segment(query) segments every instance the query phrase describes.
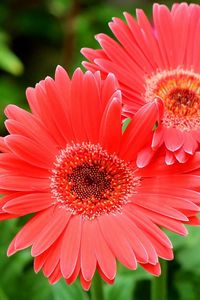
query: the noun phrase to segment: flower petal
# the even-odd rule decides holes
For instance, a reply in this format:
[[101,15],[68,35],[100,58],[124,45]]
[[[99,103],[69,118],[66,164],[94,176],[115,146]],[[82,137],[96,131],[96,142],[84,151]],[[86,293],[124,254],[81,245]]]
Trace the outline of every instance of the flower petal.
[[37,256],[39,255],[51,246],[60,235],[65,228],[72,214],[66,211],[65,210],[65,209],[58,207],[57,206],[54,210],[52,217],[52,221],[44,227],[41,231],[41,232],[33,244],[31,254],[32,252],[32,256]]
[[9,201],[3,206],[3,210],[8,213],[19,214],[23,215],[39,211],[47,208],[52,205],[52,199],[50,194],[48,193],[33,193],[29,194],[14,198],[14,199]]
[[61,270],[63,277],[68,278],[72,275],[76,267],[77,262],[79,253],[81,239],[82,231],[82,220],[81,218],[78,214],[77,216],[73,216],[69,222],[64,235],[61,250],[60,264]]

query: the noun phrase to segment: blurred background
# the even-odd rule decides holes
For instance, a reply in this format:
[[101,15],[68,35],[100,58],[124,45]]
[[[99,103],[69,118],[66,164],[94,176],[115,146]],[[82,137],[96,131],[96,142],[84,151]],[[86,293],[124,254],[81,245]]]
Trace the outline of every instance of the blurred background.
[[[111,34],[107,25],[113,16],[122,17],[122,11],[130,11],[133,15],[136,7],[142,8],[150,16],[153,1],[109,0],[28,0],[0,0],[0,127],[1,135],[5,135],[3,110],[7,104],[13,103],[26,108],[25,91],[26,87],[31,86],[48,75],[53,76],[56,65],[61,64],[71,74],[76,67],[81,65],[83,58],[80,52],[80,47],[98,47],[93,35],[102,32]],[[33,263],[29,249],[21,252],[10,258],[6,258],[6,251],[9,243],[21,226],[24,220],[12,220],[0,222],[0,300],[87,300],[89,295],[82,291],[78,282],[69,287],[62,281],[53,286],[49,285],[46,279],[40,274],[36,275],[31,267]],[[183,238],[170,234],[175,250],[175,260],[168,264],[169,271],[168,292],[170,300],[198,300],[200,293],[200,228],[191,228],[189,237]],[[106,300],[112,299],[119,300],[148,300],[150,296],[150,284],[151,276],[140,269],[134,272],[125,269],[120,266],[115,286],[105,286]],[[156,1],[171,6],[173,1]],[[191,1],[196,3],[200,3],[200,1]]]

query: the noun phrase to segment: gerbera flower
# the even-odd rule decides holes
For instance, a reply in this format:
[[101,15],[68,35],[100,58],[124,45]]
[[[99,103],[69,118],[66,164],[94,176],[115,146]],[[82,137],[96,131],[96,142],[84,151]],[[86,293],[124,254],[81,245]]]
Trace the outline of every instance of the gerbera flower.
[[104,34],[97,35],[96,38],[103,49],[95,50],[86,48],[82,49],[82,53],[87,57],[90,62],[83,63],[86,68],[93,71],[99,69],[105,74],[111,72],[115,74],[120,84],[124,99],[124,115],[131,116],[146,103],[152,101],[157,97],[161,98],[164,104],[164,114],[160,125],[154,133],[149,145],[139,154],[138,161],[138,166],[145,166],[154,154],[157,149],[162,145],[166,152],[165,160],[167,164],[173,164],[176,159],[182,163],[186,162],[189,157],[197,150],[200,140],[200,65],[199,61],[200,45],[200,5],[182,3],[173,5],[171,11],[164,5],[155,4],[153,7],[153,24],[150,23],[141,8],[137,10],[137,22],[129,13],[124,13],[127,24],[118,18],[113,18],[109,25],[118,42]]
[[[18,233],[9,246],[8,256],[22,249],[32,246],[31,254],[35,257],[34,268],[37,273],[42,268],[45,276],[49,278],[49,283],[54,283],[63,276],[70,285],[79,275],[83,288],[88,289],[96,269],[107,283],[113,283],[116,273],[116,259],[128,268],[136,270],[138,262],[144,269],[155,275],[161,274],[158,258],[173,259],[172,246],[169,240],[159,227],[159,225],[183,235],[187,233],[183,223],[199,223],[196,217],[200,200],[199,193],[193,190],[199,183],[199,153],[181,168],[177,163],[171,168],[162,163],[159,159],[153,162],[149,168],[137,169],[135,162],[137,153],[143,146],[155,123],[159,118],[161,104],[159,100],[148,103],[134,115],[133,119],[123,134],[121,122],[121,95],[115,77],[110,73],[103,82],[98,72],[94,74],[90,72],[83,74],[80,69],[76,70],[71,81],[63,68],[58,67],[54,80],[48,77],[33,88],[27,89],[27,97],[32,113],[10,104],[5,111],[8,118],[5,125],[11,134],[0,140],[1,147],[0,164],[1,169],[0,188],[4,195],[0,203],[2,219],[36,213]],[[196,175],[189,174],[197,168]]]

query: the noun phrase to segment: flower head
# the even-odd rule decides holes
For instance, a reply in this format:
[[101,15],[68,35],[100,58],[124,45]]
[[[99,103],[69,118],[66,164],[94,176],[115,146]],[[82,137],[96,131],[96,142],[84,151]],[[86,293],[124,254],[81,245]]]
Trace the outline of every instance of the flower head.
[[49,278],[49,283],[54,283],[62,277],[70,284],[79,276],[84,289],[88,289],[96,269],[107,283],[112,283],[116,275],[116,259],[128,268],[136,270],[138,262],[144,269],[155,275],[160,275],[159,257],[166,259],[173,259],[171,242],[159,226],[161,226],[183,235],[187,233],[184,223],[195,224],[199,222],[196,216],[199,210],[199,191],[194,189],[199,185],[199,152],[185,165],[175,164],[169,167],[160,159],[154,160],[147,168],[139,169],[136,165],[137,152],[142,148],[156,121],[159,121],[161,106],[160,100],[146,103],[134,116],[126,130],[122,134],[121,109],[122,111],[121,94],[114,76],[110,74],[102,81],[98,72],[93,74],[89,71],[84,74],[77,68],[71,80],[63,69],[58,66],[54,80],[48,77],[33,88],[26,90],[31,113],[10,104],[5,111],[7,117],[6,126],[10,134],[0,140],[1,153],[0,158],[1,175],[0,180],[0,190],[4,195],[0,203],[0,220],[35,213],[31,218],[13,239],[8,250],[8,256],[31,245],[31,254],[35,257],[34,268],[37,273],[41,268],[45,276]]
[[101,50],[83,49],[82,52],[91,62],[84,62],[85,67],[93,71],[99,68],[105,75],[109,72],[113,72],[116,75],[123,93],[124,103],[124,114],[130,116],[134,114],[141,106],[150,101],[154,101],[155,97],[162,99],[164,106],[164,113],[160,124],[145,149],[139,153],[138,160],[138,165],[145,166],[150,160],[158,148],[165,149],[165,160],[167,164],[173,164],[176,159],[183,164],[199,148],[200,136],[200,69],[199,60],[200,42],[199,35],[200,25],[199,21],[200,15],[200,5],[182,3],[173,5],[171,11],[164,5],[155,4],[153,8],[153,26],[148,20],[143,11],[139,9],[137,11],[137,22],[129,13],[124,13],[127,24],[116,17],[108,24],[119,42],[115,41],[103,33],[95,36],[102,48]]

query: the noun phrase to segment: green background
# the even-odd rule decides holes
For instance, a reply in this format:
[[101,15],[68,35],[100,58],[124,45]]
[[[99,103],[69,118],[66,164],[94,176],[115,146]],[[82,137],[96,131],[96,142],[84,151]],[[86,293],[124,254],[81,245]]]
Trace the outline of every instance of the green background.
[[[80,52],[80,47],[99,47],[93,36],[99,32],[110,33],[107,24],[113,16],[122,17],[122,11],[130,11],[133,15],[136,7],[142,8],[151,17],[151,11],[152,1],[111,0],[107,1],[83,0],[48,0],[44,1],[38,0],[0,0],[0,127],[1,135],[5,135],[3,110],[7,104],[14,103],[22,107],[27,108],[25,97],[25,88],[31,86],[48,75],[53,76],[56,65],[61,64],[71,74],[76,67],[81,65],[83,58]],[[33,261],[30,255],[30,249],[22,251],[10,258],[6,258],[6,251],[10,241],[21,227],[25,219],[0,222],[0,300],[77,300],[89,299],[89,294],[83,292],[78,282],[72,286],[68,286],[62,281],[51,287],[42,274],[35,275],[32,267]],[[170,234],[174,244],[175,260],[168,263],[169,272],[168,293],[170,300],[200,300],[200,228],[191,228],[189,237],[185,238]],[[133,299],[137,300],[150,299],[150,284],[151,276],[139,268],[137,271],[129,271],[119,266],[115,286],[104,285],[107,300],[111,299],[120,300],[128,300]],[[156,1],[170,5],[172,1]],[[200,1],[192,1],[198,3]]]

